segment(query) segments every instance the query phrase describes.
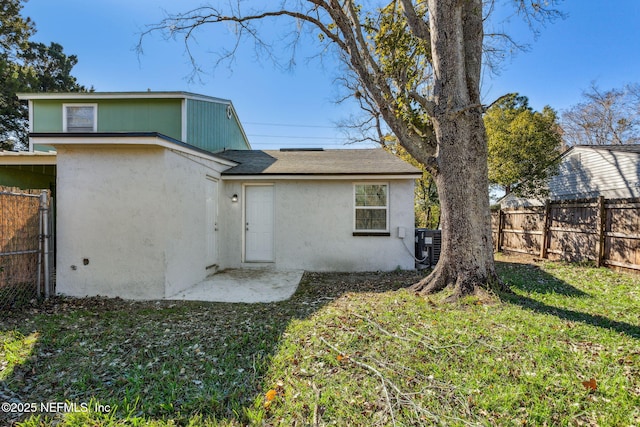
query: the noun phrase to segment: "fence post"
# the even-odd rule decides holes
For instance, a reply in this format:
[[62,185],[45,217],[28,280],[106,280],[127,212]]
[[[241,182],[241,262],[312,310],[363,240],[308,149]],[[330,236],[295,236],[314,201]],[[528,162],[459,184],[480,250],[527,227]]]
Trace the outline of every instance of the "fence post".
[[39,214],[38,243],[38,255],[37,262],[36,285],[36,293],[38,298],[42,296],[42,265],[44,257],[43,250],[44,239],[43,226],[42,204],[42,200],[41,195],[39,205]]
[[504,218],[504,214],[502,209],[500,209],[498,213],[498,224],[497,239],[496,246],[497,244],[496,252],[502,252],[503,240]]
[[547,256],[547,248],[549,244],[550,215],[551,205],[549,199],[546,199],[545,205],[543,221],[542,238],[540,250],[540,257],[544,260]]
[[43,244],[41,255],[43,257],[44,273],[44,297],[48,299],[50,295],[50,276],[51,276],[49,268],[49,231],[48,208],[48,190],[42,190],[40,197],[40,214],[42,227],[41,229]]
[[605,200],[604,196],[598,196],[598,210],[596,226],[597,228],[596,233],[597,231],[596,258],[596,266],[601,267],[604,263],[604,255],[606,219]]

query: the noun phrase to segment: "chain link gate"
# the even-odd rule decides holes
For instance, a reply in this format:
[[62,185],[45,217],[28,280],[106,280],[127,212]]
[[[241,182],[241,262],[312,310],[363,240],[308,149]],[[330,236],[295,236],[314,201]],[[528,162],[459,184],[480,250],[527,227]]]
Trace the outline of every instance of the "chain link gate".
[[32,191],[15,190],[0,188],[0,310],[6,310],[23,304],[35,298],[43,297],[47,298],[55,293],[53,281],[53,245],[52,232],[53,218],[50,214],[51,202],[50,191],[43,190],[36,194]]

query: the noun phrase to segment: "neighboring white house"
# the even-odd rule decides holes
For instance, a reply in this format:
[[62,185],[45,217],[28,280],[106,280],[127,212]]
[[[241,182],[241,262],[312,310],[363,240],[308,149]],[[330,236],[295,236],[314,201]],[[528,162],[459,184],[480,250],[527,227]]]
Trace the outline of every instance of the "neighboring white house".
[[[603,196],[608,199],[632,198],[640,197],[640,145],[610,145],[606,146],[573,146],[562,155],[557,173],[549,179],[548,187],[550,200],[564,200],[587,199]],[[518,198],[511,193],[498,201],[502,208],[521,206],[539,206],[544,205],[544,200]]]
[[[419,170],[382,149],[252,151],[229,101],[189,94],[145,92],[121,94],[70,94],[22,95],[30,101],[32,129],[30,146],[56,150],[57,292],[73,296],[99,295],[135,299],[155,299],[169,297],[200,282],[220,269],[260,267],[317,271],[350,271],[414,269],[414,180],[422,175]],[[150,130],[158,121],[172,136]],[[143,126],[138,132],[131,117],[138,117]]]

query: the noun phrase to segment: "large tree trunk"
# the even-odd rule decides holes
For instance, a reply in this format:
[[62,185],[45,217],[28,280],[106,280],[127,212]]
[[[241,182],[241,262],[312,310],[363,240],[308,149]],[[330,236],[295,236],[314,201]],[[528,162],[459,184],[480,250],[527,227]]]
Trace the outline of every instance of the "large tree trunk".
[[483,134],[484,130],[481,118],[476,120],[473,114],[463,114],[454,122],[446,120],[434,120],[438,138],[455,142],[439,149],[438,166],[440,170],[436,177],[439,193],[441,209],[442,239],[442,247],[439,263],[431,274],[413,286],[414,290],[424,293],[434,293],[442,290],[449,285],[454,285],[454,298],[476,293],[479,288],[491,290],[506,291],[496,275],[493,257],[486,163],[486,145]]
[[454,286],[453,298],[476,293],[479,289],[503,291],[507,289],[497,278],[493,257],[488,189],[487,142],[482,116],[479,89],[482,49],[482,0],[429,0],[431,43],[435,80],[434,90],[435,104],[432,120],[438,142],[436,182],[441,205],[442,249],[439,263],[431,274],[413,286],[414,290],[424,293],[438,292],[449,286]]

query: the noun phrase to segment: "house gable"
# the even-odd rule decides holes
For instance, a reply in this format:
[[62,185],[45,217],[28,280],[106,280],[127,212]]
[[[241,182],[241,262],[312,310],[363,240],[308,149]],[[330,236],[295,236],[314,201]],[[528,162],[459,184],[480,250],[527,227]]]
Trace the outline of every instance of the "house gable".
[[219,152],[225,150],[245,150],[250,149],[249,143],[236,115],[235,110],[230,102],[212,102],[196,99],[186,99],[186,138],[185,142],[211,152]]

